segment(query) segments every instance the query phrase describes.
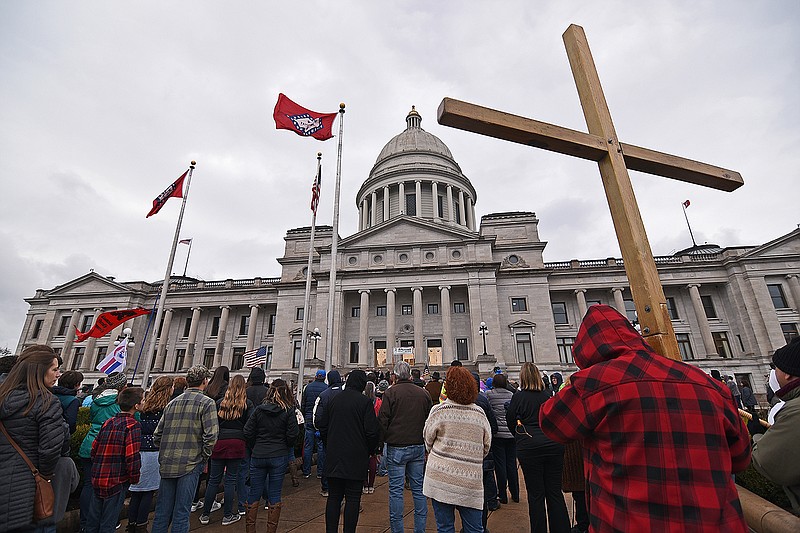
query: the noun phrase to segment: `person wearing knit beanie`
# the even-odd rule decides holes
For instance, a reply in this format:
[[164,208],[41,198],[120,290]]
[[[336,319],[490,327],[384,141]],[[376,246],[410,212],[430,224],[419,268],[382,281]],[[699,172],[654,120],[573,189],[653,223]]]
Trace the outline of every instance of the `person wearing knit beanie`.
[[788,383],[794,379],[800,378],[800,337],[796,337],[789,343],[775,352],[773,356],[773,362],[776,368],[782,372],[776,372],[781,387],[785,387]]
[[126,376],[124,372],[113,372],[107,376],[105,383],[105,388],[110,389],[122,389],[126,384]]

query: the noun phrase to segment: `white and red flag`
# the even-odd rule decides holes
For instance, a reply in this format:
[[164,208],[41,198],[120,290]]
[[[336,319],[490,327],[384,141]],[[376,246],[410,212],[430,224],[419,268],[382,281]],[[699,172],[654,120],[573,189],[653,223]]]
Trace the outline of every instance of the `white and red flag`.
[[114,372],[120,372],[124,370],[126,364],[127,348],[127,339],[121,342],[97,365],[96,369],[108,375]]
[[320,113],[305,108],[297,104],[280,92],[273,114],[277,129],[288,129],[302,136],[313,137],[319,140],[326,140],[333,137],[332,127],[338,113]]
[[158,213],[167,201],[170,198],[174,197],[179,198],[183,198],[183,183],[188,173],[188,169],[174,182],[155,199],[153,201],[153,205],[146,217],[147,218]]

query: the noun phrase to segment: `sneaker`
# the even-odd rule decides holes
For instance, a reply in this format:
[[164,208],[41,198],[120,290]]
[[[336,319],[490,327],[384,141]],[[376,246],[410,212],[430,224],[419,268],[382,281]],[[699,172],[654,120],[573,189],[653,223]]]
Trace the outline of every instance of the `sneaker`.
[[214,501],[211,508],[209,512],[214,512],[222,508],[222,504],[220,502]]
[[368,492],[369,494],[373,494],[375,492],[375,488],[373,487],[369,487],[369,491]]
[[201,514],[201,515],[199,518],[199,522],[204,525],[206,525],[209,523],[210,519],[210,517],[209,516],[205,514]]
[[233,515],[227,516],[223,518],[222,523],[223,526],[229,525],[240,520],[241,516],[239,514],[235,514]]
[[244,508],[239,508],[238,510],[238,514],[241,516],[245,516],[246,514],[246,509]]
[[267,502],[265,502],[264,510],[265,508],[265,510],[269,510],[269,503]]
[[320,493],[320,495],[327,498],[329,495],[329,491],[325,490],[321,490]]
[[368,494],[369,492],[369,487],[363,487],[362,490],[362,494]]
[[304,474],[303,476],[306,480],[307,479],[311,477],[311,474],[309,473],[308,474]]
[[193,502],[191,506],[191,512],[195,512],[203,507],[203,502],[201,501],[196,501],[198,502]]

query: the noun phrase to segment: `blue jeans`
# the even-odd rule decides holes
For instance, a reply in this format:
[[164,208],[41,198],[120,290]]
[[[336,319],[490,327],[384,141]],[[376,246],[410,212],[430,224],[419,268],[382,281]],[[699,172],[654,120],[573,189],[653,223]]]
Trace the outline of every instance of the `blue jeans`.
[[210,463],[209,476],[205,496],[202,514],[207,515],[209,514],[217,493],[217,489],[222,479],[224,472],[224,500],[223,504],[224,516],[231,516],[233,512],[234,493],[237,485],[238,473],[239,465],[242,459],[216,459],[212,458]]
[[[312,426],[305,429],[303,460],[303,475],[308,477],[311,473],[312,461],[314,451],[316,448],[317,456],[317,473],[321,476],[324,468],[325,454],[321,438],[316,436],[316,431]],[[306,426],[310,426],[309,422]]]
[[127,485],[123,485],[118,493],[108,498],[100,498],[92,490],[92,498],[87,522],[86,533],[113,533],[119,521],[120,515],[127,491]]
[[204,463],[199,463],[192,471],[178,478],[161,478],[158,494],[153,524],[152,533],[166,533],[172,523],[171,533],[187,533],[189,529],[189,521],[191,504],[197,487],[200,475],[204,469]]
[[83,471],[83,484],[80,495],[80,512],[79,521],[81,530],[85,530],[87,526],[92,501],[93,489],[91,482],[91,459],[85,458],[80,458],[80,466]]
[[245,449],[246,456],[241,460],[237,477],[237,487],[238,505],[239,511],[243,511],[248,500],[249,488],[248,478],[250,466],[250,448]]
[[407,475],[414,501],[414,533],[424,533],[427,519],[427,501],[422,492],[425,460],[425,449],[423,444],[400,447],[387,446],[387,465],[389,480],[389,505],[391,529],[392,533],[403,533],[404,484]]
[[384,443],[383,449],[380,460],[378,466],[377,475],[381,476],[385,476],[388,474],[387,463],[387,445]]
[[482,523],[482,510],[466,507],[443,503],[431,498],[437,529],[437,533],[455,533],[455,510],[458,509],[462,524],[462,531],[465,533],[483,533],[484,529]]
[[258,503],[266,485],[268,500],[269,505],[281,503],[281,490],[287,467],[288,467],[288,456],[284,455],[278,457],[264,458],[251,457],[250,468],[250,487],[248,501],[249,504]]

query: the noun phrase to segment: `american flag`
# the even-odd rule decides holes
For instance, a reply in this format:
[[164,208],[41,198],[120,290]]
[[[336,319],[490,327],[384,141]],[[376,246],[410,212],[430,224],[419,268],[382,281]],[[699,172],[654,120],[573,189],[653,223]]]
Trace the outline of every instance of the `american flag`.
[[266,364],[267,358],[267,351],[265,346],[247,352],[243,354],[245,366],[249,368],[260,366]]
[[430,372],[428,364],[426,362],[422,375],[423,377],[428,378],[430,377]]
[[320,164],[312,186],[312,192],[311,209],[314,214],[316,214],[321,190],[321,164]]

